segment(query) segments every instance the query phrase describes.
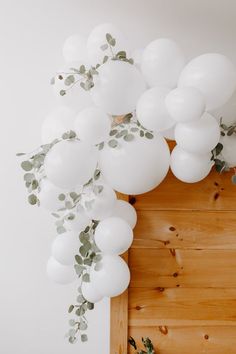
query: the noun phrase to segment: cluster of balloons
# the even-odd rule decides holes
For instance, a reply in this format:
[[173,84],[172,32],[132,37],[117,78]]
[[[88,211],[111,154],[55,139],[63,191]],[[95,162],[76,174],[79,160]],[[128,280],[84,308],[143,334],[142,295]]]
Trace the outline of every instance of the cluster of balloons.
[[[204,54],[186,63],[186,59],[182,51],[174,41],[166,38],[154,40],[143,49],[137,50],[132,54],[125,36],[113,24],[104,24],[98,26],[92,31],[87,40],[81,35],[70,36],[64,43],[63,53],[66,64],[56,77],[53,90],[61,105],[46,117],[42,127],[42,142],[46,145],[66,132],[71,130],[76,132],[77,139],[62,140],[53,146],[46,156],[44,166],[46,177],[42,180],[39,198],[42,207],[52,211],[60,209],[63,203],[57,196],[62,193],[83,190],[82,204],[76,209],[75,219],[66,221],[67,232],[57,237],[52,246],[52,254],[47,267],[49,276],[57,282],[66,283],[74,280],[73,262],[80,246],[77,235],[93,220],[99,221],[94,237],[96,243],[103,254],[99,270],[91,269],[91,283],[84,283],[82,289],[84,296],[88,301],[95,302],[106,296],[116,296],[127,288],[130,278],[129,268],[120,256],[130,247],[133,237],[132,229],[135,225],[137,217],[134,208],[127,203],[117,199],[114,190],[126,194],[142,194],[154,189],[163,181],[170,167],[175,176],[182,181],[189,183],[200,181],[208,175],[212,167],[211,152],[221,139],[219,124],[216,112],[230,99],[236,88],[236,70],[228,58],[223,55],[215,53]],[[118,147],[114,148],[107,143],[111,138],[112,117],[125,115],[134,112],[144,134],[135,134],[133,141],[119,139]],[[94,75],[94,87],[87,92],[81,87],[79,74],[72,70],[73,75],[77,78],[69,90],[64,78],[71,73],[71,68],[79,68],[83,64],[87,68],[101,64],[97,69],[99,75]],[[236,146],[235,137],[226,137],[222,153],[231,166],[236,166],[236,158],[232,151]],[[92,178],[97,167],[101,170],[102,180],[94,183],[102,187],[102,192],[95,195],[89,186],[83,187]],[[127,58],[134,57],[134,65],[127,61],[118,60],[114,57],[117,52],[126,50]],[[175,140],[177,144],[171,154],[165,138]],[[106,44],[106,36],[109,32],[115,40],[114,48]],[[135,121],[124,128],[129,130],[136,125]],[[144,137],[147,130],[152,132],[150,139]],[[99,151],[96,145],[104,143],[104,147]],[[60,90],[66,90],[66,95],[60,95]],[[104,55],[110,58],[103,63]],[[89,209],[85,207],[93,199]]]

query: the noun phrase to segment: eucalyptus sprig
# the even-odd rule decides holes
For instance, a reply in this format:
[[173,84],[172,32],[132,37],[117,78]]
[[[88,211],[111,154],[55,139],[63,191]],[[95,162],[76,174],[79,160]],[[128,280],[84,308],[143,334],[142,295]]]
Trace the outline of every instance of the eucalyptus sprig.
[[100,267],[100,262],[102,258],[101,253],[96,244],[94,240],[94,233],[97,226],[98,222],[92,220],[92,224],[86,227],[84,231],[80,233],[79,237],[81,244],[81,246],[77,255],[75,255],[75,263],[74,267],[77,275],[81,282],[78,288],[78,293],[75,304],[70,305],[68,311],[70,314],[74,313],[74,318],[69,320],[70,329],[66,335],[66,336],[71,344],[75,343],[80,336],[81,341],[84,342],[88,340],[87,334],[85,332],[88,327],[88,322],[86,316],[86,312],[94,309],[94,304],[89,302],[83,297],[82,290],[82,284],[85,282],[90,282],[90,271],[93,266],[97,271]]
[[81,65],[79,68],[71,67],[68,72],[59,72],[51,79],[50,84],[54,85],[57,79],[64,82],[64,85],[68,87],[68,88],[60,90],[60,95],[63,96],[77,84],[79,84],[86,91],[91,90],[94,86],[94,76],[97,76],[99,73],[98,69],[103,65],[109,60],[117,60],[127,62],[134,65],[134,61],[132,58],[128,58],[125,50],[120,50],[122,51],[115,52],[116,40],[110,33],[107,33],[105,37],[105,43],[99,48],[103,51],[106,52],[103,58],[102,62],[88,68],[87,69],[85,65]]
[[135,354],[155,354],[155,351],[152,342],[149,337],[143,338],[142,337],[142,342],[145,349],[146,350],[143,350],[137,347],[136,340],[135,342],[134,338],[130,337],[128,341],[130,345],[134,348],[135,352]]

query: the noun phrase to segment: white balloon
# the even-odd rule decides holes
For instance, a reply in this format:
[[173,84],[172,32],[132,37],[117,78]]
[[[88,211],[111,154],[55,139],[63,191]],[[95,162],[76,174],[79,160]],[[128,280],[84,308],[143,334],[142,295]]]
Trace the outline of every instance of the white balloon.
[[137,222],[137,214],[135,208],[129,203],[123,200],[117,200],[113,211],[112,216],[119,217],[123,219],[129,224],[132,229],[134,228]]
[[128,44],[126,39],[120,30],[110,23],[105,23],[97,26],[93,29],[88,38],[87,44],[87,48],[88,56],[89,60],[92,65],[101,64],[105,55],[111,55],[109,48],[105,51],[101,50],[101,46],[107,43],[106,34],[110,33],[114,39],[115,37],[116,43],[114,49],[116,53],[122,50],[127,52],[128,48]]
[[99,159],[99,165],[102,173],[108,184],[117,191],[128,195],[145,193],[153,189],[162,182],[168,172],[170,159],[169,148],[164,138],[157,134],[152,139],[148,139],[135,136],[135,140],[128,142],[120,139],[119,144],[117,148],[111,148],[106,144],[100,152]]
[[[102,220],[110,216],[112,213],[114,209],[116,202],[117,199],[116,194],[112,188],[107,184],[106,184],[98,182],[94,184],[94,188],[97,188],[102,187],[102,191],[98,193],[94,193],[93,190],[88,190],[83,199],[83,200],[85,207],[85,211],[89,218],[95,220]],[[86,208],[86,202],[88,202],[92,200],[91,204],[89,203],[89,207]]]
[[101,265],[100,269],[97,272],[94,268],[90,274],[92,282],[98,290],[104,296],[112,297],[117,296],[124,292],[127,288],[129,284],[130,280],[130,272],[128,267],[126,263],[120,256],[108,255],[104,255],[100,263]]
[[182,149],[177,145],[173,150],[171,156],[171,169],[174,175],[180,180],[186,183],[194,183],[200,181],[206,177],[209,173],[214,163],[211,160],[211,153],[203,154],[196,154],[187,152]]
[[66,63],[75,62],[77,61],[86,62],[88,61],[87,56],[87,51],[86,44],[87,46],[87,41],[85,37],[79,34],[75,34],[70,36],[65,40],[63,47],[63,56]]
[[91,91],[92,98],[95,104],[103,110],[103,111],[112,115],[122,115],[133,111],[134,110],[138,99],[144,91],[146,86],[143,77],[136,67],[126,62],[118,61],[113,61],[111,60],[98,69],[99,74],[95,81],[95,85]]
[[165,87],[154,87],[144,92],[139,99],[137,103],[136,111],[137,117],[140,123],[146,128],[150,130],[158,132],[171,128],[175,123],[175,122],[170,116],[166,108],[165,100],[167,95],[170,91],[170,89]]
[[142,57],[141,69],[144,76],[150,87],[159,86],[165,86],[170,88],[174,88],[176,86],[179,75],[184,66],[186,61],[182,51],[174,41],[165,38],[161,38],[153,41],[147,45],[147,46],[144,50]]
[[183,70],[179,78],[178,87],[194,87],[200,90],[205,97],[207,110],[211,110],[220,107],[229,100],[236,88],[236,71],[234,66],[228,58],[223,55],[215,53],[208,53],[197,57],[190,61]]
[[183,149],[189,152],[202,154],[209,152],[216,146],[220,139],[220,130],[219,125],[215,118],[208,113],[204,113],[200,120],[199,120],[185,124],[183,123],[177,123],[175,130],[175,139],[178,145]]
[[66,232],[62,234],[57,236],[54,240],[52,244],[52,255],[55,260],[64,265],[73,265],[75,262],[75,255],[78,254],[81,244],[78,236],[71,232]]
[[48,179],[57,186],[63,188],[73,188],[78,185],[82,185],[86,183],[92,177],[97,165],[97,153],[96,149],[89,145],[83,142],[79,141],[62,141],[53,146],[46,156],[44,164],[45,172]]
[[83,297],[89,302],[92,303],[96,303],[102,300],[103,298],[103,296],[101,295],[93,284],[92,282],[83,282],[81,289]]
[[130,226],[126,221],[119,217],[109,217],[99,223],[97,227],[95,232],[94,237],[96,244],[101,251],[105,254],[115,255],[119,255],[127,251],[131,245],[133,241],[133,234],[132,230]]
[[132,53],[131,57],[133,58],[135,66],[139,69],[141,68],[142,57],[143,55],[144,49],[142,48],[137,48],[139,49],[135,49]]
[[161,135],[168,140],[172,140],[171,141],[175,140],[175,131],[176,123],[174,126],[166,130],[161,131],[160,134]]
[[222,119],[222,123],[226,124],[228,127],[236,122],[236,90],[235,92],[229,101],[223,106],[211,112],[210,113],[220,122],[221,118]]
[[166,97],[166,107],[168,112],[174,121],[178,122],[185,122],[187,123],[195,120],[200,119],[205,110],[205,100],[202,94],[198,89],[190,87],[184,87],[182,88],[177,88],[169,92],[169,93]]
[[60,106],[53,111],[47,116],[42,125],[41,134],[43,144],[47,144],[50,143],[57,138],[61,138],[62,134],[66,132],[74,129],[75,113],[75,112],[68,107],[64,106]]
[[46,178],[43,178],[40,183],[40,191],[38,194],[38,198],[40,201],[40,206],[47,210],[52,211],[56,211],[61,208],[64,207],[64,202],[60,201],[58,198],[60,194],[63,194],[67,192],[66,190],[57,187],[53,184]]
[[62,284],[67,284],[71,283],[76,280],[77,277],[74,268],[71,266],[66,266],[61,264],[52,257],[50,257],[47,264],[47,274],[50,279],[57,283]]
[[226,135],[220,139],[220,140],[223,145],[223,149],[221,153],[224,160],[225,161],[226,161],[230,168],[231,167],[236,167],[236,137],[234,133],[233,135],[229,136]]
[[68,212],[69,211],[66,212],[64,221],[65,223],[66,228],[78,234],[79,233],[85,230],[86,227],[91,224],[91,220],[87,215],[85,212],[85,211],[82,206],[78,206],[76,211],[73,210]]
[[79,112],[75,121],[75,130],[79,139],[95,145],[107,140],[111,127],[111,122],[108,115],[100,109],[96,107],[89,107]]
[[[91,96],[89,92],[84,90],[80,85],[80,81],[76,83],[72,86],[67,86],[64,82],[67,76],[74,72],[70,69],[73,68],[79,69],[82,64],[85,64],[81,62],[73,62],[60,69],[55,77],[55,82],[52,86],[54,95],[58,102],[62,105],[68,106],[76,111],[79,111],[92,105]],[[80,75],[74,74],[76,81],[80,79]],[[66,90],[66,94],[61,96],[60,92],[63,90]],[[64,79],[59,79],[60,76]]]

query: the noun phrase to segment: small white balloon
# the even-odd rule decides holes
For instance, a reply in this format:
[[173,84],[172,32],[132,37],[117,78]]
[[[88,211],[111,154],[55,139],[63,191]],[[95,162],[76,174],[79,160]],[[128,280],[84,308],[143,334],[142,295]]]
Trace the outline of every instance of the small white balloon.
[[153,134],[153,139],[142,138],[136,135],[133,141],[127,142],[120,139],[119,144],[117,148],[110,148],[107,143],[99,153],[99,164],[102,174],[109,185],[115,190],[121,193],[132,195],[145,193],[153,189],[160,184],[168,172],[170,160],[170,154],[168,145],[163,137],[157,134]]
[[117,199],[116,192],[115,194],[114,190],[107,184],[96,182],[91,190],[87,190],[83,198],[83,202],[85,207],[85,212],[90,219],[97,220],[102,220],[110,216],[114,209]]
[[205,97],[207,110],[213,110],[225,104],[229,100],[236,88],[236,69],[229,59],[223,55],[215,53],[208,53],[197,57],[190,61],[183,70],[179,78],[178,85],[180,87],[194,87],[200,90]]
[[175,139],[178,145],[183,149],[189,152],[202,154],[210,152],[216,146],[220,139],[220,130],[219,125],[215,118],[208,113],[204,113],[200,120],[199,120],[185,124],[183,123],[177,123],[175,130]]
[[79,34],[75,34],[70,36],[65,40],[63,47],[63,56],[66,63],[76,62],[77,61],[86,62],[88,61],[87,56],[87,41],[85,37]]
[[133,233],[131,228],[129,224],[123,219],[119,217],[109,217],[99,223],[97,227],[95,232],[94,237],[96,244],[101,251],[105,254],[118,255],[122,254],[128,250],[131,245],[133,241]]
[[224,160],[225,161],[226,161],[230,168],[231,167],[236,167],[236,137],[234,133],[233,135],[229,136],[226,135],[221,137],[220,141],[223,145],[223,149],[221,153]]
[[97,64],[101,64],[105,55],[111,55],[109,47],[105,51],[100,47],[107,43],[106,34],[110,34],[116,41],[114,49],[116,53],[120,51],[128,51],[128,43],[125,37],[121,31],[117,27],[110,23],[105,23],[97,26],[93,29],[88,38],[87,45],[88,58],[91,64],[95,66]]
[[75,112],[68,107],[64,106],[60,106],[53,111],[47,116],[42,125],[41,134],[43,144],[47,144],[50,143],[57,138],[61,138],[62,134],[66,132],[74,129],[74,125],[76,114],[75,116]]
[[90,276],[91,276],[91,280],[100,293],[101,292],[103,296],[113,297],[122,294],[127,288],[129,284],[130,280],[130,272],[128,267],[126,263],[120,256],[108,255],[104,255],[100,263],[100,269],[96,271],[95,269],[92,270]]
[[123,200],[117,200],[113,211],[112,216],[119,217],[123,219],[129,224],[132,229],[134,228],[137,222],[137,214],[135,208],[129,203]]
[[92,303],[96,303],[102,300],[103,298],[103,297],[98,291],[96,287],[95,287],[91,281],[89,282],[83,282],[81,289],[83,297],[89,302]]
[[38,194],[38,198],[40,201],[40,206],[45,209],[51,211],[51,212],[56,211],[61,208],[64,207],[64,202],[60,201],[58,197],[61,194],[67,193],[67,191],[63,189],[57,187],[46,178],[43,178],[40,183],[40,191]]
[[109,116],[100,109],[96,107],[89,107],[79,112],[75,121],[75,130],[79,139],[88,143],[95,145],[105,141],[108,139],[111,126],[111,122]]
[[81,245],[78,236],[71,232],[66,232],[62,234],[57,236],[54,240],[52,244],[52,254],[53,258],[57,260],[60,263],[64,265],[73,265],[75,262],[75,255],[79,253],[79,248]]
[[169,93],[166,97],[166,107],[168,112],[174,121],[178,122],[186,122],[186,123],[200,119],[205,110],[205,100],[203,95],[198,89],[190,87],[185,87],[181,88],[177,88],[169,92]]
[[65,140],[58,143],[50,150],[46,156],[44,164],[45,172],[48,179],[57,186],[61,188],[73,188],[79,185],[82,185],[88,182],[88,180],[92,177],[97,165],[97,152],[95,148],[83,142],[79,141],[65,141]]
[[146,85],[141,74],[135,66],[123,61],[114,61],[112,60],[98,68],[99,74],[95,81],[95,85],[91,91],[92,98],[95,104],[103,110],[103,111],[112,115],[122,115],[134,111],[139,97],[145,91]]
[[146,128],[153,131],[158,132],[169,129],[174,126],[175,122],[171,117],[168,112],[166,108],[165,100],[167,95],[170,91],[170,89],[165,87],[154,87],[144,92],[139,99],[137,103],[136,111],[137,117],[140,123]]
[[91,220],[87,215],[85,212],[85,211],[82,206],[78,206],[76,211],[72,210],[73,211],[67,211],[64,217],[65,223],[66,228],[78,234],[79,233],[86,229],[85,228],[91,224]]
[[150,87],[159,86],[165,86],[170,88],[174,88],[176,86],[179,75],[184,66],[186,61],[183,52],[175,42],[169,39],[163,38],[152,41],[147,46],[144,50],[142,57],[141,69],[144,76],[146,80]]
[[211,153],[203,154],[195,154],[187,152],[182,149],[177,145],[173,150],[171,156],[171,169],[174,175],[180,180],[186,183],[195,183],[200,181],[206,177],[210,173],[213,163],[211,160]]
[[74,282],[77,278],[74,268],[71,266],[66,266],[61,264],[52,257],[50,257],[47,264],[47,274],[50,279],[57,283],[62,284],[68,284]]
[[[74,75],[76,81],[80,79],[79,75],[75,74],[71,68],[75,68],[79,70],[80,66],[86,63],[80,62],[75,62],[68,64],[60,69],[55,77],[55,83],[52,85],[54,94],[56,99],[61,105],[68,106],[73,109],[77,112],[91,106],[92,104],[91,96],[89,92],[84,90],[80,85],[80,81],[76,82],[72,85],[68,86],[65,84],[65,80],[70,74]],[[65,94],[60,94],[65,92]]]
[[166,130],[161,131],[160,134],[161,135],[168,140],[172,140],[171,141],[175,140],[175,131],[176,123],[174,126]]

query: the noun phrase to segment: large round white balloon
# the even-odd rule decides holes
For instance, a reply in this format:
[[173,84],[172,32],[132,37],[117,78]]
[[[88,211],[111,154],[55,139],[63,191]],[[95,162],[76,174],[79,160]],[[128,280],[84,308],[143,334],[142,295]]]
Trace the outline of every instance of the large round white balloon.
[[155,134],[153,139],[148,139],[135,136],[134,140],[130,142],[119,140],[119,146],[116,148],[111,148],[107,145],[100,151],[99,164],[104,177],[111,187],[117,191],[128,195],[145,193],[153,189],[160,184],[165,177],[169,169],[170,157],[169,148],[164,138],[157,134]]
[[131,245],[133,241],[133,234],[132,230],[130,226],[126,221],[121,218],[117,217],[109,217],[99,223],[96,229],[94,237],[97,246],[104,254],[119,255],[127,251]]
[[165,86],[173,89],[176,85],[179,75],[185,64],[185,58],[182,51],[174,41],[165,38],[161,38],[153,41],[149,44],[147,46],[144,50],[142,57],[141,69],[144,76],[148,83],[150,87],[159,86]]
[[47,210],[52,211],[50,212],[56,211],[61,208],[64,207],[64,202],[59,200],[59,195],[62,194],[66,193],[67,191],[63,189],[57,187],[46,178],[43,178],[40,183],[40,191],[38,194],[38,198],[40,201],[40,206]]
[[43,144],[47,144],[52,142],[53,140],[57,138],[61,138],[62,134],[66,132],[74,129],[75,116],[75,112],[68,107],[64,106],[60,106],[53,111],[47,116],[42,125],[41,131],[41,135]]
[[75,255],[78,254],[80,245],[79,237],[73,233],[71,232],[67,232],[57,236],[54,240],[52,244],[52,254],[53,258],[57,260],[60,263],[64,265],[73,265],[75,262]]
[[109,116],[100,109],[96,107],[89,107],[79,112],[75,121],[75,130],[79,139],[95,145],[107,140],[111,127],[111,122]]
[[113,297],[122,294],[127,288],[129,284],[130,280],[130,272],[128,267],[126,263],[120,256],[108,255],[104,255],[100,263],[100,269],[96,271],[97,270],[92,269],[90,276],[91,276],[91,280],[98,291],[102,293],[103,296]]
[[175,139],[178,145],[183,149],[190,152],[195,153],[205,153],[209,152],[216,146],[220,139],[220,130],[219,125],[215,118],[208,113],[204,113],[200,120],[194,121],[186,124],[182,123],[177,123],[175,130]]
[[115,46],[112,50],[116,53],[120,51],[128,51],[128,44],[126,39],[120,30],[111,23],[105,23],[97,26],[93,29],[88,38],[87,44],[87,48],[88,56],[89,60],[92,65],[101,64],[105,55],[111,55],[109,47],[105,52],[100,47],[107,43],[106,34],[111,34],[113,38],[115,38],[116,42]]
[[215,53],[208,53],[197,57],[190,61],[183,70],[179,78],[178,85],[180,87],[194,87],[200,90],[205,97],[207,110],[211,110],[220,107],[229,100],[236,88],[236,69],[229,59],[223,55]]
[[166,97],[166,107],[168,112],[174,121],[178,122],[185,122],[187,123],[195,120],[200,119],[205,110],[205,100],[203,95],[198,89],[190,87],[185,87],[181,88],[177,88],[171,91]]
[[[92,105],[91,94],[87,91],[86,91],[80,86],[81,78],[81,76],[74,74],[72,68],[79,69],[83,62],[75,62],[68,64],[60,69],[55,77],[55,82],[53,86],[52,84],[54,94],[58,102],[62,105],[68,106],[76,111],[79,111]],[[68,86],[65,84],[65,79],[72,74],[75,78],[75,84]],[[66,91],[65,95],[61,95],[62,91]],[[76,82],[78,79],[80,81]]]
[[226,126],[230,126],[236,122],[236,90],[235,92],[228,102],[223,106],[210,112],[218,121],[222,120],[222,123],[226,125]]
[[77,234],[84,230],[85,230],[86,227],[91,224],[91,220],[87,215],[85,212],[85,211],[82,206],[78,206],[75,212],[73,209],[72,211],[68,211],[66,212],[64,217],[65,223],[66,228],[76,233]]
[[74,269],[72,266],[68,266],[60,264],[59,262],[52,257],[50,257],[47,264],[47,274],[50,279],[57,283],[62,284],[67,284],[71,283],[76,280],[77,277]]
[[136,67],[126,62],[111,60],[98,69],[99,74],[95,81],[95,85],[91,91],[92,98],[95,104],[103,110],[103,111],[112,115],[122,115],[131,112],[135,109],[137,101],[140,96],[144,91],[146,87],[143,77]]
[[88,61],[87,56],[87,51],[86,44],[87,46],[87,41],[85,37],[79,34],[75,34],[68,37],[65,41],[63,47],[63,56],[66,62],[68,63],[80,61],[81,62],[86,62]]
[[[93,189],[87,190],[83,198],[83,202],[85,207],[85,211],[87,215],[90,219],[97,220],[102,220],[110,216],[112,213],[114,209],[116,202],[117,199],[116,194],[112,188],[107,184],[106,184],[99,182],[95,183]],[[98,193],[99,188],[103,189],[99,192]],[[94,189],[97,190],[94,194]],[[85,206],[88,205],[88,207]]]
[[86,183],[92,177],[97,165],[97,151],[91,146],[83,142],[79,141],[62,141],[53,146],[46,156],[44,164],[45,172],[48,179],[57,186],[63,188],[73,188],[78,185],[82,185]]
[[236,167],[236,135],[234,134],[230,136],[225,135],[225,136],[220,138],[222,139],[220,140],[223,145],[223,149],[221,154],[222,154],[224,161],[226,161],[230,168],[231,167]]
[[165,87],[154,87],[144,92],[139,99],[137,103],[136,111],[137,117],[140,123],[146,128],[153,131],[159,132],[170,128],[176,123],[170,116],[166,108],[165,100],[167,95],[170,91],[170,89]]
[[137,214],[135,208],[129,203],[123,200],[117,200],[113,211],[112,216],[118,217],[123,219],[129,224],[132,229],[134,228],[137,222]]
[[214,163],[211,160],[211,153],[203,154],[195,154],[187,152],[182,149],[177,145],[172,152],[171,157],[171,169],[174,175],[180,180],[187,183],[194,183],[200,181],[206,177],[209,173]]
[[94,286],[92,282],[83,282],[81,289],[83,297],[89,302],[92,303],[96,303],[102,300],[103,298],[103,296],[99,293],[98,289]]

